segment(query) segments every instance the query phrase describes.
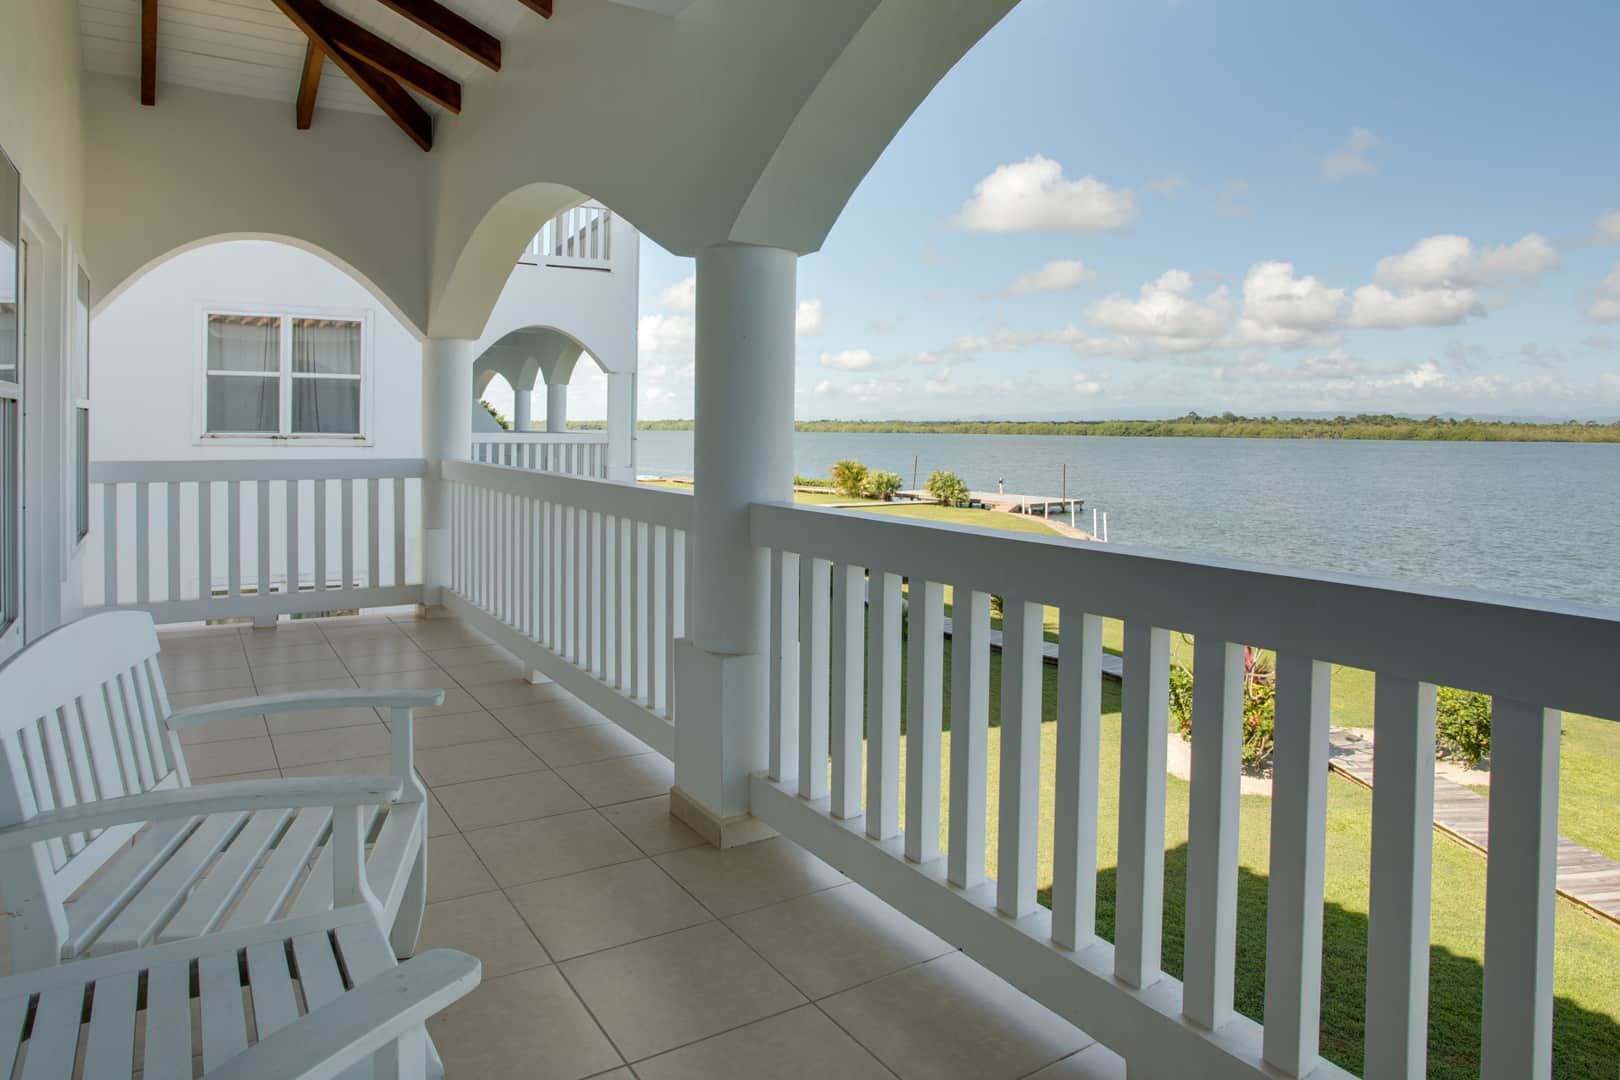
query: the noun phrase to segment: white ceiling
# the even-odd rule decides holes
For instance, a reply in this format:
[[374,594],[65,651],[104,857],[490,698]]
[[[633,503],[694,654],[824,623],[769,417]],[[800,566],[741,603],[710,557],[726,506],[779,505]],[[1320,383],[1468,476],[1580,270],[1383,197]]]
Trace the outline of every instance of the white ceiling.
[[[158,81],[285,102],[292,115],[307,39],[269,0],[159,0]],[[79,0],[84,66],[88,71],[140,78],[140,0]],[[464,84],[495,74],[375,0],[325,0],[328,6]],[[441,0],[476,25],[503,40],[544,24],[542,17],[516,0]],[[324,66],[316,107],[375,113],[375,106],[334,64],[327,62]],[[634,6],[673,13],[687,4],[681,0],[628,0]],[[598,3],[602,0],[558,0],[558,17],[563,17],[569,2]],[[434,113],[440,108],[418,96],[417,100]]]

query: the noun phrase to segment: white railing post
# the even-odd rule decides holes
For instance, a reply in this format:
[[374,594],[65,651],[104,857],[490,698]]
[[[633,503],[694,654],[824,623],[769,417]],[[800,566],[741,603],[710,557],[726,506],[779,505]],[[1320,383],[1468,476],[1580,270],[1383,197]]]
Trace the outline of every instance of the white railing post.
[[768,767],[769,550],[752,542],[750,516],[753,503],[790,499],[792,472],[792,418],[797,256],[789,250],[722,243],[697,253],[698,301],[696,325],[695,470],[703,479],[696,489],[691,537],[692,593],[703,601],[692,605],[684,637],[676,645],[675,695],[681,704],[675,742],[675,786],[671,796],[672,811],[712,843],[726,847],[768,834],[749,814],[749,776]]
[[427,339],[423,345],[423,452],[429,463],[423,482],[421,549],[424,605],[437,605],[449,580],[449,507],[440,477],[443,461],[467,458],[470,451],[471,427],[473,342],[467,339]]
[[1159,980],[1161,970],[1164,846],[1168,712],[1168,675],[1169,635],[1166,630],[1139,622],[1125,622],[1118,832],[1119,862],[1116,896],[1116,932],[1115,975],[1129,986],[1144,988]]
[[1552,1074],[1553,980],[1560,712],[1497,697],[1492,704],[1492,739],[1483,1008],[1482,1080],[1514,1077],[1545,1078]]

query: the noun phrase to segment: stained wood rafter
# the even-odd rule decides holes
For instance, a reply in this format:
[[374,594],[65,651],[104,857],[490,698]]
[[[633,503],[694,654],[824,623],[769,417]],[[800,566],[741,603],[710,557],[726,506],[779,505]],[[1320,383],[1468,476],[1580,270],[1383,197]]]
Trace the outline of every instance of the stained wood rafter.
[[386,7],[492,70],[500,71],[502,50],[501,41],[435,0],[378,0]]
[[312,40],[307,43],[305,58],[301,76],[296,106],[296,125],[299,130],[306,130],[310,128],[321,76],[324,66],[324,51]]
[[159,0],[142,0],[141,29],[141,79],[140,94],[142,105],[154,106],[156,102],[157,5]]

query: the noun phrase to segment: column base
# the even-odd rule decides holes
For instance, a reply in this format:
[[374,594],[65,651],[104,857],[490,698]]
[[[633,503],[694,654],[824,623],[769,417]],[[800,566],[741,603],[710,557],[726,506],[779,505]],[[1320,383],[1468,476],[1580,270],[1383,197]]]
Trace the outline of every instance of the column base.
[[689,827],[712,846],[724,849],[769,839],[779,834],[773,829],[748,813],[727,818],[717,817],[706,807],[686,794],[678,786],[670,789],[670,815]]

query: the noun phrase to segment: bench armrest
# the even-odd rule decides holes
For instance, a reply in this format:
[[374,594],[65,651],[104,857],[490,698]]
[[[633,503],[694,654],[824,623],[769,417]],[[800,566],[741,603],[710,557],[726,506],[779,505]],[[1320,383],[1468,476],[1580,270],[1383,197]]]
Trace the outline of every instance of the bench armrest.
[[268,713],[279,713],[355,707],[411,709],[441,705],[445,695],[444,689],[340,689],[305,691],[231,700],[189,708],[171,714],[165,722],[169,729],[175,731],[209,722]]
[[307,778],[255,780],[177,788],[101,800],[40,813],[24,822],[0,829],[0,852],[74,833],[108,828],[119,825],[219,813],[312,807],[343,807],[383,805],[397,800],[403,789],[403,779],[394,776],[360,777],[331,776]]
[[[476,958],[454,950],[436,949],[422,954],[354,987],[351,991],[272,1034],[205,1076],[207,1080],[261,1080],[270,1076],[286,1080],[328,1080],[365,1061],[392,1042],[401,1041],[400,1054],[426,1054],[425,1020],[471,992],[481,980],[481,964]],[[403,1060],[401,1075],[419,1075]]]

